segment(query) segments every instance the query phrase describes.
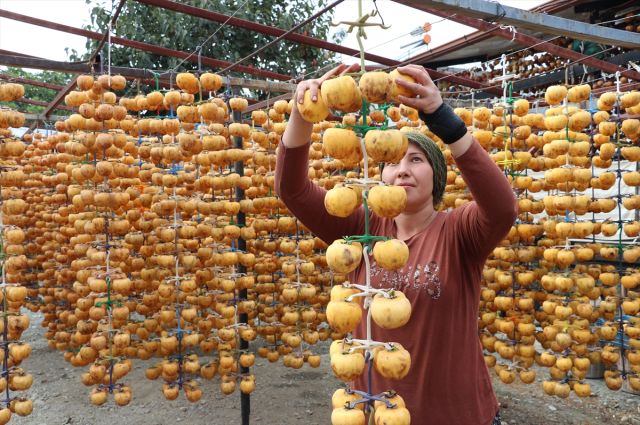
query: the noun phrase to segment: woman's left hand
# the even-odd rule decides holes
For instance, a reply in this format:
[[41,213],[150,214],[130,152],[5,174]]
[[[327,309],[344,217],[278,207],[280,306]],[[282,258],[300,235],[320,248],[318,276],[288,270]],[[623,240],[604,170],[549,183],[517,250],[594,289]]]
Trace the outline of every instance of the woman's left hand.
[[443,102],[437,86],[434,83],[427,72],[424,67],[416,65],[409,65],[397,68],[400,73],[413,77],[417,82],[415,84],[397,77],[395,83],[411,91],[419,96],[418,98],[410,98],[400,95],[398,98],[403,104],[428,114],[435,112]]

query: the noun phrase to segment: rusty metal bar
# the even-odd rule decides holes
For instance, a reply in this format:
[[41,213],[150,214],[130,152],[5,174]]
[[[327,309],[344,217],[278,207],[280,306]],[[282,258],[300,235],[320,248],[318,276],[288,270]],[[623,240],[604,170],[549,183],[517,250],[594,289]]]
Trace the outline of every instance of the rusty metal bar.
[[0,78],[8,81],[9,82],[17,83],[35,86],[41,87],[54,90],[59,90],[63,89],[63,86],[27,79],[5,74],[0,74]]
[[[494,36],[493,32],[495,29],[489,29],[485,31],[478,31],[444,44],[414,57],[417,62],[431,60],[476,43],[484,41]],[[548,4],[542,4],[532,9],[532,11],[540,12],[548,14],[554,14],[583,3],[589,0],[570,0],[565,2],[559,3],[555,0],[551,0]],[[424,8],[414,4],[400,3],[420,10],[426,11],[437,16],[445,17],[449,20],[460,23],[457,19],[459,15],[453,15],[438,10],[438,13],[432,12],[433,8]]]
[[[102,38],[101,33],[86,30],[67,26],[11,12],[4,10],[0,10],[0,17],[11,19],[30,24],[98,40]],[[111,41],[112,43],[156,54],[188,60],[197,63],[198,58],[187,53],[140,42],[112,36]],[[237,66],[236,71],[252,75],[283,81],[289,81],[292,77],[264,70],[243,66]],[[219,67],[223,68],[232,64],[228,62],[206,57],[201,57],[202,63],[215,67]]]
[[[0,17],[4,17],[65,32],[71,33],[99,40],[102,34],[54,23],[6,11],[0,9]],[[502,90],[462,77],[429,69],[426,69],[432,78],[441,79],[498,95],[502,95]],[[117,37],[112,37],[112,42],[126,46],[167,56],[185,58],[190,54]],[[230,85],[236,85],[252,89],[287,92],[291,90],[291,84],[273,83],[265,81],[241,79],[229,77]],[[242,66],[237,66],[237,71],[290,82],[290,77],[270,72]],[[133,76],[127,68],[111,67],[113,74],[130,75],[134,77],[153,78],[153,72],[145,70],[140,70]],[[71,71],[67,63],[58,63],[58,67],[64,64],[63,69],[53,69],[65,72],[86,72],[90,68],[85,64],[76,64],[78,71]],[[223,67],[231,63],[203,57],[202,62],[210,65]],[[6,56],[0,55],[0,64],[8,65],[3,60],[15,63],[21,59],[23,63],[34,60],[25,58],[16,58],[10,59]],[[163,73],[164,80],[169,80],[169,73]],[[392,64],[396,66],[402,64],[394,60]],[[194,57],[188,59],[196,62],[198,58]],[[34,67],[27,65],[17,65],[24,67]],[[55,61],[49,61],[53,67]],[[247,84],[250,80],[254,84]]]
[[[0,17],[5,17],[28,23],[75,34],[98,40],[102,34],[66,26],[6,11],[0,9]],[[126,46],[167,56],[182,58],[187,58],[189,54],[134,41],[124,39],[117,37],[112,37],[112,42]],[[461,77],[433,70],[427,69],[432,78],[443,78],[448,81],[489,92],[498,95],[503,95],[501,90]],[[290,84],[281,84],[282,88],[276,88],[275,84],[263,81],[229,77],[231,84],[253,89],[286,92],[291,89]],[[238,65],[237,71],[284,81],[291,81],[290,77],[279,74]],[[230,63],[209,58],[202,57],[202,62],[213,66],[222,67],[230,65]],[[153,72],[141,69],[143,76],[138,73],[135,77],[153,78]],[[127,68],[112,67],[112,74],[126,75],[121,71]],[[85,72],[88,68],[86,64],[78,64],[83,70],[75,72]],[[254,81],[252,86],[246,85],[246,81]],[[164,72],[165,80],[169,80],[169,74]],[[198,58],[194,57],[187,59],[196,62]],[[392,61],[394,65],[400,65],[399,61]],[[0,55],[0,64],[2,64],[2,55]],[[66,69],[62,72],[71,72]],[[267,89],[268,84],[271,88]],[[234,84],[233,81],[239,81]],[[30,67],[25,65],[21,66]]]
[[[0,54],[0,65],[22,68],[29,68],[69,73],[92,73],[91,67],[84,63],[76,63],[53,61],[45,59],[31,58]],[[228,79],[231,86],[238,86],[254,90],[263,90],[275,92],[287,92],[291,91],[292,84],[288,83],[230,77],[222,76],[223,84],[226,85]],[[128,79],[140,79],[143,83],[155,86],[154,73],[145,69],[117,67],[112,66],[111,69],[113,75],[121,75]],[[166,82],[170,81],[171,73],[164,72],[159,75],[160,80]],[[168,88],[170,84],[161,83],[161,85]],[[173,73],[173,79],[175,83],[175,73]]]
[[[531,47],[535,50],[543,52],[547,52],[575,62],[579,61],[584,64],[608,73],[625,72],[625,75],[636,80],[640,80],[640,73],[632,70],[618,66],[608,62],[591,57],[582,54],[533,37],[519,32],[515,34],[508,29],[504,29],[495,24],[489,24],[485,21],[475,18],[458,15],[449,18],[451,20],[482,31],[490,31],[492,36],[496,36],[508,40],[513,40],[523,45]],[[437,16],[449,16],[449,13],[436,9],[413,5],[412,7]]]
[[39,120],[35,120],[30,126],[28,130],[25,132],[23,136],[29,134],[38,126]]
[[425,7],[431,7],[449,12],[487,20],[499,20],[500,24],[511,25],[535,31],[575,38],[582,40],[635,49],[640,45],[640,34],[571,20],[503,5],[499,3],[482,0],[403,0],[403,4],[413,4]]

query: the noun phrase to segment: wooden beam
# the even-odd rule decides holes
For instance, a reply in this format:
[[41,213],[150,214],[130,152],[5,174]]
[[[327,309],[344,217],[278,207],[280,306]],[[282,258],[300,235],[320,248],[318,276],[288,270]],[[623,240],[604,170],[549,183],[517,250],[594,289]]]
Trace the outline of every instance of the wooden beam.
[[488,21],[498,21],[502,25],[508,25],[540,32],[559,35],[597,43],[635,49],[640,45],[640,33],[625,31],[586,23],[516,8],[485,0],[402,0],[402,3],[434,8],[456,14],[482,19]]

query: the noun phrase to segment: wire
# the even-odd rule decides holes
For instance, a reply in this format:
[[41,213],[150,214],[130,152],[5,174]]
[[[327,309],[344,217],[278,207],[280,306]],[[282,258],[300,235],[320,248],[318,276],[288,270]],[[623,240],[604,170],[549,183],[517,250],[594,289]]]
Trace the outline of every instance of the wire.
[[376,9],[377,13],[380,18],[382,22],[382,25],[384,25],[384,21],[380,13],[377,5],[376,0],[373,0],[374,5]]
[[249,55],[230,65],[220,71],[216,72],[216,74],[221,74],[254,57],[263,51],[267,49],[278,42],[308,23],[314,21],[318,17],[328,11],[332,9],[344,1],[345,0],[337,0],[326,7],[302,22],[296,25],[288,31],[284,33],[274,40],[268,43],[262,47],[258,49]]
[[[405,34],[375,46],[365,50],[365,53],[370,52],[370,51],[379,47],[387,44],[398,39],[406,36],[411,34],[412,33],[408,33],[406,34]],[[452,17],[457,15],[453,14],[448,17],[442,19],[431,24],[429,25],[434,25],[450,19]],[[359,52],[353,55],[349,55],[348,57],[354,57],[359,55],[360,53]]]
[[[229,18],[216,29],[214,33],[209,36],[204,42],[199,44],[199,46],[203,46],[215,36],[240,10],[251,0],[246,0]],[[183,64],[183,63],[196,54],[197,53],[193,52],[184,59],[176,66],[167,71],[172,73]]]

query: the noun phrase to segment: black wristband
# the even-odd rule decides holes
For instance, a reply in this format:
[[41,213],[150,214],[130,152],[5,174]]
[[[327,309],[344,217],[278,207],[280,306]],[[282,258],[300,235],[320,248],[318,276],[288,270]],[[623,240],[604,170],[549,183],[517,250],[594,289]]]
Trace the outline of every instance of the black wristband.
[[425,122],[431,132],[437,136],[446,144],[452,144],[459,140],[468,132],[464,122],[453,110],[449,105],[443,102],[437,110],[429,114],[419,111],[419,118]]

